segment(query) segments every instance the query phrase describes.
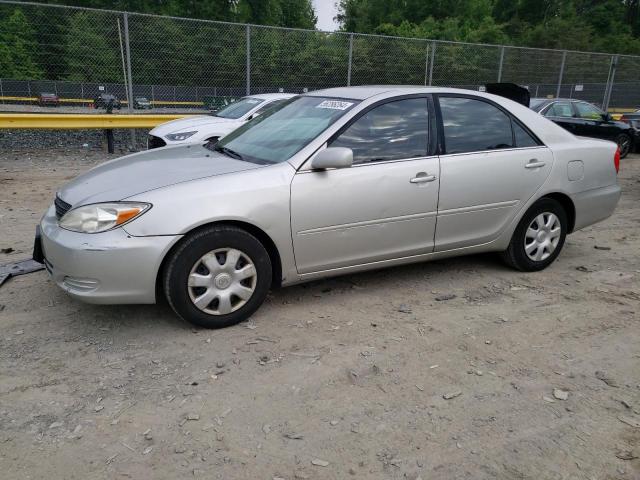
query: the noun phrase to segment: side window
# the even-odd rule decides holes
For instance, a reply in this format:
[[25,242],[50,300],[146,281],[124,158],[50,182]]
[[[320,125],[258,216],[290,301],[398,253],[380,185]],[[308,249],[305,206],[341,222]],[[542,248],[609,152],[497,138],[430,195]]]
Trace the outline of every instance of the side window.
[[573,117],[573,112],[570,103],[566,102],[554,102],[544,113],[544,117],[558,117],[569,118]]
[[273,108],[277,108],[278,107],[288,100],[289,99],[283,99],[281,100],[277,100],[269,103],[263,106],[262,106],[253,113],[253,117],[255,117]]
[[513,146],[513,140],[510,118],[498,108],[484,101],[466,98],[454,97],[439,97],[440,106],[444,129],[446,154],[460,153],[508,148]]
[[593,120],[602,120],[603,112],[599,109],[592,105],[585,102],[575,102],[574,104],[576,107],[579,118]]
[[535,138],[530,135],[524,128],[520,126],[517,122],[513,121],[512,124],[515,137],[515,146],[520,148],[537,146],[539,145]]
[[427,98],[414,98],[389,102],[374,108],[358,119],[330,144],[331,147],[346,147],[352,149],[354,156],[354,164],[422,157],[428,155],[428,135],[429,127]]

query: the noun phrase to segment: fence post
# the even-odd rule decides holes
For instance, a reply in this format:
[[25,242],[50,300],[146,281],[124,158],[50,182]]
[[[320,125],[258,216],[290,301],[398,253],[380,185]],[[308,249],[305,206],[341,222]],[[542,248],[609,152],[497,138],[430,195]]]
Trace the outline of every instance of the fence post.
[[502,79],[503,63],[504,60],[505,46],[501,46],[499,66],[497,82],[500,83]]
[[556,99],[560,97],[561,88],[563,77],[567,52],[565,50],[563,53],[560,70],[558,81],[556,96]]
[[428,81],[429,86],[432,86],[433,75],[433,71],[435,60],[436,46],[436,42],[434,41],[431,46],[431,60],[429,70],[429,83]]
[[607,99],[610,84],[611,80],[611,75],[613,67],[615,56],[616,55],[611,55],[610,64],[607,80],[605,87],[602,104],[601,105],[603,109],[604,109]]
[[5,101],[4,98],[4,94],[2,82],[2,80],[0,77],[0,97],[2,97],[2,102],[4,105]]
[[425,87],[427,85],[429,70],[429,61],[430,47],[428,43],[427,45],[425,59],[425,72],[424,83]]
[[617,65],[619,59],[619,55],[615,55],[612,59],[612,68],[608,91],[606,98],[605,104],[603,106],[603,110],[607,111],[609,107],[615,76]]
[[251,79],[250,81],[251,75],[251,34],[250,25],[247,25],[246,28],[246,95],[250,95],[251,91]]
[[348,61],[347,82],[347,86],[351,86],[352,65],[353,51],[353,34],[352,32],[349,36],[349,44]]
[[128,111],[132,111],[133,96],[132,81],[131,60],[129,35],[128,14],[126,11],[123,16],[123,21],[124,35],[126,56],[127,74],[127,79],[128,83],[127,87],[127,91],[129,98],[128,107]]
[[[127,72],[127,83],[128,103],[127,105],[129,113],[133,111],[133,89],[132,78],[131,61],[130,44],[129,33],[128,14],[126,11],[123,15],[123,24],[125,45]],[[134,129],[130,129],[130,138],[131,148],[135,148],[136,140],[136,134]]]

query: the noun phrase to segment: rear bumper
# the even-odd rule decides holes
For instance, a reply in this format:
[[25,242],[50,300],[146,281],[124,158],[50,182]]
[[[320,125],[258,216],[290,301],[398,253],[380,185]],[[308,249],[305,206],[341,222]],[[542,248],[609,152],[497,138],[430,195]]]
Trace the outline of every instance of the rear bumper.
[[617,205],[621,195],[621,189],[619,185],[615,184],[578,193],[571,196],[576,210],[576,217],[574,230],[578,230],[603,220],[612,215]]
[[85,234],[68,231],[59,227],[55,215],[55,211],[52,206],[44,216],[40,225],[42,246],[46,267],[55,283],[73,297],[88,303],[111,304],[142,303],[154,303],[157,274],[164,256],[179,236],[133,237],[121,228],[98,234]]

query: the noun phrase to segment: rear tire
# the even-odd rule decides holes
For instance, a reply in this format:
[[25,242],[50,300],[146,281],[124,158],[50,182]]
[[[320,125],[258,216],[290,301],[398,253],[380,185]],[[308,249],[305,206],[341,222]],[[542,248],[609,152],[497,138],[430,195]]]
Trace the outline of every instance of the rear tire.
[[166,298],[171,307],[181,318],[204,328],[221,328],[236,324],[249,318],[262,304],[270,288],[272,276],[272,268],[269,254],[259,240],[244,230],[232,226],[216,225],[191,234],[182,242],[169,259],[164,272],[163,285]]
[[616,142],[620,150],[620,159],[625,158],[631,150],[632,146],[632,141],[630,136],[626,134],[621,134],[616,137]]
[[532,205],[522,218],[515,230],[507,250],[502,253],[503,260],[511,267],[522,271],[537,271],[542,270],[551,264],[558,256],[564,244],[568,227],[567,215],[561,204],[552,198],[542,198]]

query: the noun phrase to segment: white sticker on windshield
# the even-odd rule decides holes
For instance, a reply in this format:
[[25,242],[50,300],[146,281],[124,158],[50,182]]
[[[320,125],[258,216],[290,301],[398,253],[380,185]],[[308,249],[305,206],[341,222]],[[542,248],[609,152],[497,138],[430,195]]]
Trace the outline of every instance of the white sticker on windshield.
[[315,107],[318,108],[330,109],[339,110],[345,110],[354,104],[352,102],[348,102],[335,100],[325,100]]

